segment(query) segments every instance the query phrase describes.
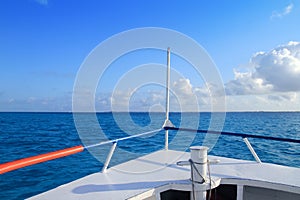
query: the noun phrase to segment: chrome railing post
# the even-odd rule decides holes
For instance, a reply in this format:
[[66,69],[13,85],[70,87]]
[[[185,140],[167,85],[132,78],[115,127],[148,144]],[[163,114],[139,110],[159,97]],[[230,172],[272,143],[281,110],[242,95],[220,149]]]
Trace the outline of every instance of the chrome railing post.
[[105,163],[102,169],[102,173],[106,173],[106,171],[111,159],[117,145],[117,142],[113,142],[113,144],[108,155]]
[[253,156],[255,158],[256,162],[261,163],[261,161],[257,154],[256,153],[252,146],[247,138],[243,138],[243,140],[246,144],[248,148]]

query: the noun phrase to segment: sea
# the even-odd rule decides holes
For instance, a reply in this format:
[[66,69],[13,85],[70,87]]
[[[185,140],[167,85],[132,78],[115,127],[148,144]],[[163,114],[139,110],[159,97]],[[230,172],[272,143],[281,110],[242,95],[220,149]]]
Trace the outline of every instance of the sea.
[[[165,117],[165,113],[148,113],[144,112],[124,113],[78,113],[74,115],[70,113],[57,113],[4,112],[0,114],[0,164],[18,159],[24,158],[79,145],[88,146],[99,143],[103,141],[126,137],[162,128]],[[111,145],[107,144],[101,146],[91,147],[83,152],[66,157],[30,166],[0,175],[0,199],[25,199],[93,173],[100,172]],[[285,138],[300,139],[300,112],[249,112],[205,113],[170,113],[170,119],[176,127],[193,128],[205,130],[211,130],[216,129],[228,132],[250,134]],[[179,131],[169,131],[169,148],[174,150],[189,151],[189,146],[200,145],[209,146],[209,154],[247,160],[255,160],[241,137]],[[272,163],[300,168],[300,144],[294,143],[273,141],[261,139],[249,138],[249,140],[262,162]],[[115,152],[110,163],[110,167],[126,161],[164,148],[165,142],[165,130],[126,140],[119,141]]]

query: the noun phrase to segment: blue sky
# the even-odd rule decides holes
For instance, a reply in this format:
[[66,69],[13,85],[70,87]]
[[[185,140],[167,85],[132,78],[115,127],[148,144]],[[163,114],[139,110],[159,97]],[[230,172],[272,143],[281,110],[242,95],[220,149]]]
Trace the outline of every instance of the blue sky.
[[[300,76],[300,48],[298,42],[300,42],[300,1],[271,1],[267,0],[259,1],[163,1],[116,1],[76,0],[1,0],[0,7],[0,111],[70,111],[72,106],[72,92],[76,74],[85,57],[101,42],[113,35],[130,29],[144,27],[161,27],[175,30],[187,35],[195,40],[206,49],[216,64],[226,88],[228,110],[266,110],[270,111],[283,110],[300,110],[300,88],[299,84]],[[176,81],[177,85],[182,83],[183,92],[189,91],[194,94],[198,91],[203,91],[203,84],[197,81],[195,77],[187,77],[186,80]],[[98,110],[109,110],[109,103],[111,88],[106,86],[106,90],[97,94],[95,99],[102,102]],[[165,54],[162,59],[158,54],[154,59],[164,64]],[[137,103],[133,106],[137,110],[147,109]],[[152,95],[146,97],[162,95],[160,91],[153,92],[151,88]],[[111,76],[118,72],[112,69]],[[209,101],[202,95],[203,102]],[[107,79],[107,85],[114,84]],[[127,91],[119,91],[124,96]],[[144,100],[142,96],[136,102]],[[289,51],[284,54],[284,49]]]

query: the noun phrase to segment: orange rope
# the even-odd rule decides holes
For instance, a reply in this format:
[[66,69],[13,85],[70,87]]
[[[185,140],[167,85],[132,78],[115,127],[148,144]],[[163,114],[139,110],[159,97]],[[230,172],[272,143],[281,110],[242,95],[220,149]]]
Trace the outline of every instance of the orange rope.
[[0,174],[3,174],[7,172],[21,168],[39,163],[48,161],[74,154],[81,152],[85,149],[84,148],[82,145],[78,145],[80,146],[75,146],[73,147],[60,150],[35,156],[30,157],[13,161],[1,164],[0,165]]

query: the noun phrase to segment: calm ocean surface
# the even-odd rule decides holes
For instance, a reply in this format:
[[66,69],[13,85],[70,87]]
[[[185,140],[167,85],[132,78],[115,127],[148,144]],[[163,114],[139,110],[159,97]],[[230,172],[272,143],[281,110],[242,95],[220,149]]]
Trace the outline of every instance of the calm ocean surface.
[[[125,113],[119,113],[112,115],[112,113],[100,113],[96,115],[102,130],[102,134],[97,126],[89,121],[90,114],[81,114],[82,120],[80,138],[75,127],[72,113],[0,113],[0,163],[6,162],[57,150],[82,144],[86,145],[99,142],[104,137],[111,139],[118,138],[160,128],[164,121],[164,113],[133,113],[129,115]],[[38,194],[87,175],[101,170],[103,160],[106,156],[110,146],[98,147],[91,149],[91,153],[87,151],[67,157],[28,167],[0,175],[0,199],[23,199]],[[227,113],[223,130],[228,132],[245,133],[287,138],[300,139],[300,112],[246,112],[242,113]],[[249,139],[262,161],[296,167],[300,167],[300,144],[288,143],[255,139]],[[164,131],[144,137],[119,142],[117,150],[112,158],[111,165],[117,164],[141,155],[164,148]],[[213,144],[217,141],[213,148],[208,154],[244,159],[253,160],[252,156],[240,137],[221,136],[216,140],[212,137],[207,139],[208,144]],[[170,149],[186,150],[189,145],[202,145],[205,135],[174,131],[169,134]],[[189,127],[189,123],[199,120],[199,129],[208,129],[211,117],[211,113],[187,113],[183,114],[177,113],[171,113],[170,120],[178,127]]]

